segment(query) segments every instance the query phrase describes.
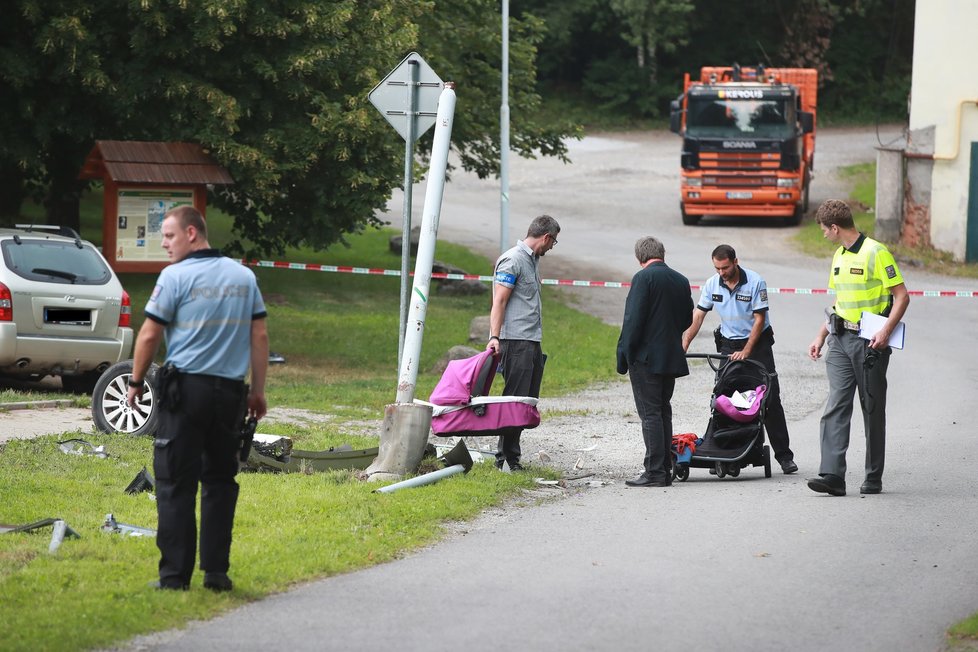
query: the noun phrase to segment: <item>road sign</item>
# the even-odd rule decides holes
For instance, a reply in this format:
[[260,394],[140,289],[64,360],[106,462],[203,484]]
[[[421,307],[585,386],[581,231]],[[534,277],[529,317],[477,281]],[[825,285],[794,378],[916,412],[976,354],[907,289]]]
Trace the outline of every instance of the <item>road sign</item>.
[[[406,57],[369,93],[368,97],[371,102],[405,140],[409,139],[409,120],[414,116],[415,122],[414,138],[420,136],[434,125],[437,113],[438,99],[445,84],[419,54],[412,52]],[[411,104],[412,69],[417,66],[415,86],[415,107],[412,117]]]

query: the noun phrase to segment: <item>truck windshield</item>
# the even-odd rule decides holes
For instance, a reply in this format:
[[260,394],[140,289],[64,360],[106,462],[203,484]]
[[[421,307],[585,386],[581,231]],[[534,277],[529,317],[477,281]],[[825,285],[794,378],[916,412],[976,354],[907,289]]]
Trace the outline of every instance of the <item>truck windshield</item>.
[[686,135],[690,137],[734,138],[768,138],[779,139],[790,138],[796,134],[794,103],[781,99],[764,99],[760,100],[705,98],[689,97],[686,127]]

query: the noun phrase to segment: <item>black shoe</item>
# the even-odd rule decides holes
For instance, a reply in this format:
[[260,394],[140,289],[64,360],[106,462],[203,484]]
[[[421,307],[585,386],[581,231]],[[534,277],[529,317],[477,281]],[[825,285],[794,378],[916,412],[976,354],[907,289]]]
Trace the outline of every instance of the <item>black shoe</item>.
[[189,584],[174,583],[173,581],[164,582],[158,580],[149,582],[148,587],[159,590],[181,590],[185,591],[189,589]]
[[672,479],[668,476],[662,479],[655,479],[644,473],[642,475],[634,479],[625,481],[626,486],[645,487],[667,487],[672,485]]
[[517,461],[513,462],[507,462],[511,472],[524,471],[525,469],[523,465],[520,462]]
[[860,487],[860,494],[878,494],[882,492],[882,483],[879,481],[872,481],[866,480]]
[[798,467],[793,460],[787,460],[780,462],[781,467],[784,474],[792,474],[798,471]]
[[226,573],[213,573],[205,572],[203,586],[208,589],[218,592],[230,591],[233,587],[232,581]]
[[644,473],[643,474],[633,479],[625,481],[625,485],[630,486],[637,487],[654,486],[655,482],[651,477]]
[[808,479],[807,482],[809,488],[814,491],[822,493],[826,493],[835,496],[846,496],[846,491],[844,479],[832,474],[825,474],[817,477]]

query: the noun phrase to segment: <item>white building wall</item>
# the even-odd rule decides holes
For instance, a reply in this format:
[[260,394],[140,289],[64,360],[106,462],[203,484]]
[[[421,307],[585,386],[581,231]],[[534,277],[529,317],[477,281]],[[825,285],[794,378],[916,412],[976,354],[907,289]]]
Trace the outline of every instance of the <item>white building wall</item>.
[[915,16],[913,74],[911,96],[909,151],[934,154],[930,192],[930,235],[934,247],[950,252],[959,260],[964,259],[970,170],[971,142],[978,142],[978,18],[978,0],[916,0]]

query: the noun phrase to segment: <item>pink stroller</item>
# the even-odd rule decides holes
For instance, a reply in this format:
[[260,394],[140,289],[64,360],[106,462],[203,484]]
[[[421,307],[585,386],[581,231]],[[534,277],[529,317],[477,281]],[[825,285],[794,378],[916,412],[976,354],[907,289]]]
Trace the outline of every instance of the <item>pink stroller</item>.
[[540,416],[536,406],[539,399],[532,397],[504,396],[488,396],[498,365],[498,359],[487,350],[473,357],[449,362],[446,369],[427,402],[415,399],[415,402],[433,406],[431,430],[437,436],[477,436],[498,435],[500,430],[508,428],[534,428],[540,424]]

